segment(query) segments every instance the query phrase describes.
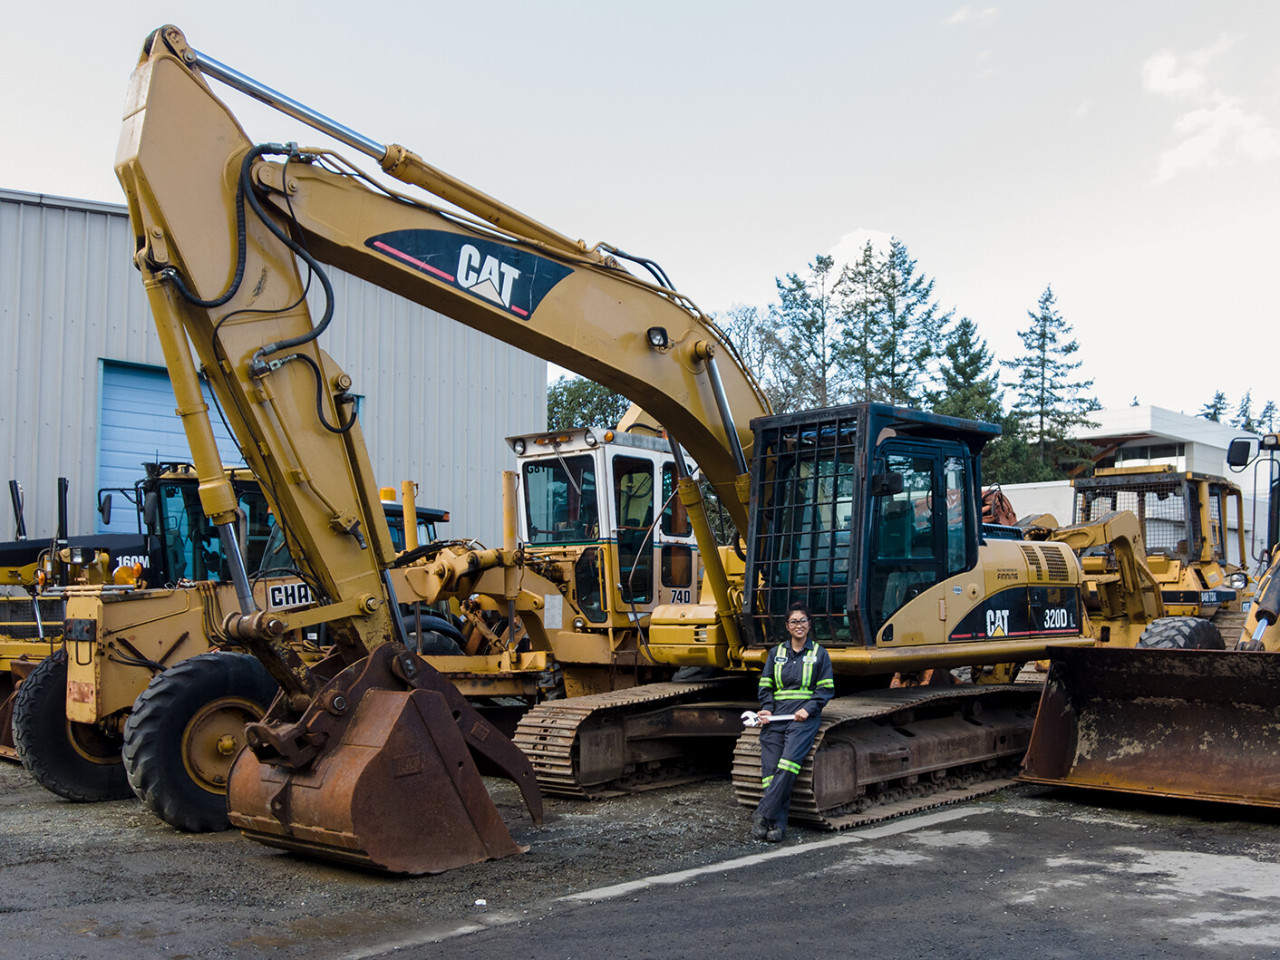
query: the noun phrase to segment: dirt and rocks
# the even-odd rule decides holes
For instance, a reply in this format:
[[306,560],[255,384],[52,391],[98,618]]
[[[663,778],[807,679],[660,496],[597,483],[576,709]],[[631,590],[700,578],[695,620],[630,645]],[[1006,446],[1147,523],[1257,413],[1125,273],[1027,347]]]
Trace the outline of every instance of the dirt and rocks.
[[275,957],[315,956],[318,937],[327,956],[339,956],[403,937],[408,929],[428,940],[433,927],[445,933],[487,911],[537,911],[556,898],[641,876],[678,870],[742,853],[748,813],[734,803],[728,781],[708,782],[608,801],[588,803],[547,799],[543,827],[534,827],[514,786],[492,779],[486,782],[517,842],[531,846],[528,854],[421,878],[395,878],[313,862],[244,839],[236,832],[194,835],[175,832],[136,801],[73,805],[43,790],[19,766],[0,763],[0,913],[4,913],[0,958],[199,957],[240,957],[262,950]]

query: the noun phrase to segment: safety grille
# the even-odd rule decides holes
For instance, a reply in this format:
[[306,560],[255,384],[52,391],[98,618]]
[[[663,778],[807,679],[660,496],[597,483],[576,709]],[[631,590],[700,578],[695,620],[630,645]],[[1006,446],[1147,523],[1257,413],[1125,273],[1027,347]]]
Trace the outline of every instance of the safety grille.
[[1146,477],[1113,476],[1079,479],[1075,483],[1074,518],[1076,523],[1096,521],[1110,511],[1129,511],[1138,516],[1147,555],[1158,554],[1188,560],[1198,556],[1202,539],[1208,539],[1217,558],[1223,560],[1225,536],[1222,499],[1227,494],[1223,484],[1211,482],[1207,484],[1210,530],[1201,531],[1199,500],[1202,483],[1186,480],[1181,474]]
[[855,517],[859,515],[859,481],[858,456],[862,446],[859,409],[841,406],[804,419],[784,417],[757,430],[757,455],[754,463],[755,549],[750,577],[760,586],[749,608],[757,640],[769,643],[781,641],[784,616],[790,603],[803,600],[812,614],[814,635],[822,642],[847,642],[850,636],[847,612]]

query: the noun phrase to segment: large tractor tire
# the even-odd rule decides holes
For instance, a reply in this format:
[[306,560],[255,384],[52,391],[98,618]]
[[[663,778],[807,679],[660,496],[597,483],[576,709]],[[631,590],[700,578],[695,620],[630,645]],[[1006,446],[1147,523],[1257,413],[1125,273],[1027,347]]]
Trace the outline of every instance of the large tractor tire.
[[242,654],[215,652],[191,657],[157,675],[139,697],[125,726],[123,753],[125,770],[135,793],[162,820],[180,830],[191,832],[221,831],[229,828],[226,800],[227,781],[233,759],[244,743],[244,726],[261,718],[280,688],[258,660]]
[[1167,617],[1152,621],[1143,632],[1136,646],[1149,649],[1195,649],[1224,650],[1225,646],[1223,638],[1217,627],[1209,621],[1193,617]]
[[121,758],[121,739],[102,730],[95,725],[69,721],[66,716],[67,656],[64,648],[42,660],[18,688],[14,698],[12,725],[15,747],[19,758],[38,783],[57,795],[76,802],[94,802],[125,799],[133,795]]

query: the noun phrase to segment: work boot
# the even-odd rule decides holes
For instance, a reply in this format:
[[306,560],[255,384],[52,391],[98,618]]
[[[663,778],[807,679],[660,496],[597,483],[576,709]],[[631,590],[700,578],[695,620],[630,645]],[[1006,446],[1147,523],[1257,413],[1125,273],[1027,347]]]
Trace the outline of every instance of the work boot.
[[772,843],[779,842],[785,838],[786,832],[786,827],[784,823],[770,826],[765,835],[765,840]]
[[755,812],[752,818],[751,837],[756,840],[764,840],[773,825],[760,814]]

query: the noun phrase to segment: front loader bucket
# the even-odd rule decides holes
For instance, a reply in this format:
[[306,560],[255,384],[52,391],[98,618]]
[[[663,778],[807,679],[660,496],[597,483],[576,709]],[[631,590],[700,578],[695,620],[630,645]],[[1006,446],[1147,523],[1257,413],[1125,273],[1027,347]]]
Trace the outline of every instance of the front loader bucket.
[[1280,805],[1280,655],[1229,651],[1114,648],[1055,648],[1020,780],[1027,782],[1262,806]]
[[[432,675],[433,690],[420,685],[431,670],[424,662],[410,689],[393,689],[383,668],[390,660],[383,648],[330,682],[318,699],[331,704],[345,696],[352,706],[328,737],[316,733],[321,723],[304,717],[305,739],[319,736],[325,742],[312,762],[297,767],[262,759],[251,749],[242,749],[232,766],[228,787],[229,820],[249,839],[315,857],[401,874],[437,873],[472,863],[514,855],[528,850],[513,840],[478,771],[473,753],[520,785],[535,822],[541,822],[541,800],[529,761],[471,708],[449,682]],[[250,727],[245,735],[254,743],[254,726]],[[340,697],[324,695],[339,690]]]

